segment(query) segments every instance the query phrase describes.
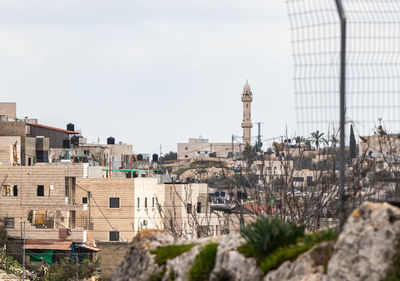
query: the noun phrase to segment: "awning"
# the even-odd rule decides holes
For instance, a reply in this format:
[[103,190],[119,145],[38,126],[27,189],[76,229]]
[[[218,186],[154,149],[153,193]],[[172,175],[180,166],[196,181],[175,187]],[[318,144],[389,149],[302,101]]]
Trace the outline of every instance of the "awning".
[[26,242],[25,249],[30,250],[56,250],[71,251],[71,247],[72,243],[71,241],[67,241],[47,240],[26,240]]
[[100,249],[98,248],[92,247],[85,244],[76,244],[77,247],[86,249],[96,252],[100,251]]

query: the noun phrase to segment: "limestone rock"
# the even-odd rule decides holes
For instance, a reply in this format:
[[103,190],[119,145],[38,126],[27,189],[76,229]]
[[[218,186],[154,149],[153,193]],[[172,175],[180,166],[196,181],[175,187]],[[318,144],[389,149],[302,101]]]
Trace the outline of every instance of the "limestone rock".
[[198,245],[194,247],[190,250],[191,251],[186,252],[179,256],[171,260],[167,260],[167,275],[166,273],[162,281],[169,281],[171,275],[173,276],[173,280],[176,281],[184,281],[188,280],[188,274],[191,267],[192,266],[197,255],[200,251],[204,245]]
[[247,258],[235,250],[247,241],[240,236],[240,234],[236,233],[224,237],[221,241],[218,247],[217,252],[216,263],[210,277],[210,281],[224,280],[238,281],[253,280],[261,280],[262,275],[261,271],[257,266],[255,258]]
[[292,262],[288,261],[282,264],[277,270],[271,271],[265,276],[264,281],[286,280],[287,281],[320,281],[324,279],[324,267],[328,262],[332,254],[333,250],[334,242],[325,242],[315,246],[307,252],[299,256],[296,260]]
[[400,242],[400,209],[393,206],[387,203],[376,203],[366,202],[358,209],[354,211],[348,219],[336,243],[333,255],[328,265],[328,280],[354,281],[361,280],[382,280],[390,269],[392,260],[399,248]]
[[123,262],[114,275],[112,281],[117,281],[148,280],[151,275],[162,271],[162,268],[155,263],[155,257],[149,252],[159,246],[169,245],[173,243],[173,238],[167,234],[156,231],[143,231],[136,236],[133,241]]
[[2,270],[0,270],[0,280],[9,281],[18,281],[22,279],[16,276],[12,274],[9,274]]

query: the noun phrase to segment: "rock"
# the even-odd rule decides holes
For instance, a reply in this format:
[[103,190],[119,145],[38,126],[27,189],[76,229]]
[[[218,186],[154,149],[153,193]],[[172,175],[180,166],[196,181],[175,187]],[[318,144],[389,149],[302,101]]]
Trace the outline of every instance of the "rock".
[[247,241],[240,236],[240,234],[236,233],[224,237],[221,241],[218,247],[217,252],[216,263],[210,277],[210,281],[225,280],[237,281],[254,280],[261,280],[262,275],[261,271],[257,266],[256,260],[253,258],[247,258],[235,250]]
[[169,281],[170,279],[170,275],[172,275],[174,281],[183,281],[188,280],[188,274],[190,269],[194,262],[195,258],[200,251],[204,245],[197,245],[189,251],[184,253],[181,255],[171,260],[167,260],[167,275],[166,273],[162,281]]
[[384,279],[391,267],[391,262],[399,249],[400,243],[400,209],[393,206],[387,203],[376,203],[366,202],[358,209],[354,211],[348,219],[341,234],[335,246],[333,255],[328,265],[328,280],[344,280],[342,281],[372,280],[371,281]]
[[150,251],[160,246],[171,244],[174,242],[172,237],[164,233],[157,231],[143,231],[137,235],[136,235],[125,258],[125,259],[115,273],[112,280],[115,281],[148,280],[151,275],[162,272],[163,269],[155,263],[155,256],[150,253]]
[[295,281],[320,281],[324,279],[324,267],[328,262],[333,252],[334,242],[325,242],[315,246],[307,252],[299,256],[296,260],[292,262],[288,261],[282,264],[277,270],[271,271],[265,276],[264,281],[274,281],[278,280]]
[[[22,279],[12,274],[9,274],[2,270],[0,270],[0,280],[9,281],[19,281]],[[27,280],[26,278],[25,280]]]

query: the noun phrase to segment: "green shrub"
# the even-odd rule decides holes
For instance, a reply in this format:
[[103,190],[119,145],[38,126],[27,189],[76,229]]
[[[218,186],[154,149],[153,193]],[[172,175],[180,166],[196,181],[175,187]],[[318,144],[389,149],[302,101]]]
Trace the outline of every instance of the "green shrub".
[[152,250],[151,253],[156,255],[156,262],[159,266],[164,264],[169,260],[181,255],[182,254],[192,249],[195,245],[196,244],[189,244],[187,245],[171,245],[160,247],[159,246],[156,250]]
[[299,240],[297,245],[294,245],[276,249],[276,250],[270,253],[261,261],[260,265],[261,269],[265,274],[272,270],[277,268],[286,261],[292,261],[296,259],[300,254],[304,253],[309,250],[316,245],[323,242],[328,241],[335,240],[337,237],[337,233],[331,230],[322,231],[309,234]]
[[199,253],[196,257],[194,263],[191,268],[189,272],[189,281],[199,281],[208,280],[211,272],[215,265],[218,243],[210,243],[205,246]]
[[[67,258],[63,258],[58,262],[52,265],[49,269],[44,275],[42,279],[44,281],[55,281],[53,280],[62,281],[66,281],[74,279],[76,275],[76,263],[74,260]],[[78,265],[78,270],[79,278],[83,279],[92,277],[95,274],[96,270],[99,266],[100,261],[98,260],[92,263],[89,259],[85,259]]]
[[246,249],[241,248],[240,250],[246,250],[246,254],[260,258],[264,257],[269,253],[278,248],[287,246],[296,243],[296,240],[304,236],[304,226],[298,226],[292,222],[286,222],[274,217],[273,218],[259,217],[256,221],[251,223],[243,229],[241,231],[242,236],[246,239],[247,243]]
[[264,258],[260,265],[261,269],[265,275],[267,273],[271,270],[278,268],[283,262],[288,261],[292,261],[296,259],[299,255],[307,251],[312,248],[312,245],[306,244],[302,244],[304,245],[297,245],[291,248],[280,248],[271,253]]

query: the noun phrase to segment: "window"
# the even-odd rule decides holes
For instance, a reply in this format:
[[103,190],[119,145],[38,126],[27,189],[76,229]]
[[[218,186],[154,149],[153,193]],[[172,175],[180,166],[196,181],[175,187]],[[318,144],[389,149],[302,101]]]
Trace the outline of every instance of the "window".
[[28,166],[32,166],[32,158],[30,157],[28,157]]
[[147,205],[147,198],[145,198],[145,208],[149,207]]
[[201,213],[201,202],[197,202],[197,213]]
[[17,185],[15,185],[12,187],[9,185],[3,185],[1,191],[3,196],[11,197],[14,196],[18,196],[18,189]]
[[188,158],[188,155],[185,155],[185,158]]
[[37,188],[37,196],[44,196],[44,186],[42,185],[38,185]]
[[187,213],[191,213],[192,209],[192,204],[187,204],[186,208],[187,206]]
[[4,218],[4,224],[5,228],[14,228],[15,226],[14,222],[14,218]]
[[152,206],[154,209],[155,205],[155,198],[153,196],[152,201]]
[[110,231],[109,234],[109,241],[119,241],[119,231]]
[[304,181],[304,177],[293,177],[293,182],[303,182]]
[[114,197],[116,198],[109,198],[109,208],[120,208],[120,198]]
[[89,155],[89,150],[84,150],[84,155]]
[[88,202],[88,198],[86,197],[82,197],[82,204],[87,204]]
[[188,147],[185,147],[185,150],[188,150]]
[[140,198],[137,198],[137,208],[140,208]]

